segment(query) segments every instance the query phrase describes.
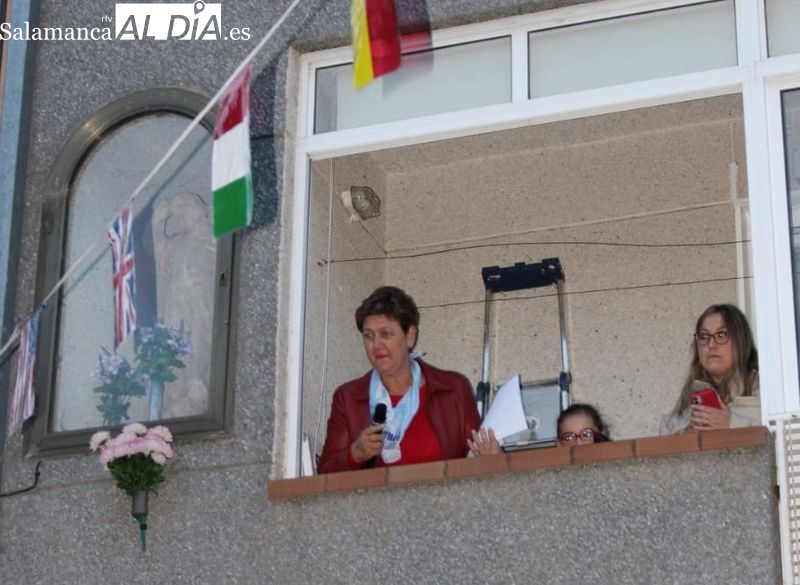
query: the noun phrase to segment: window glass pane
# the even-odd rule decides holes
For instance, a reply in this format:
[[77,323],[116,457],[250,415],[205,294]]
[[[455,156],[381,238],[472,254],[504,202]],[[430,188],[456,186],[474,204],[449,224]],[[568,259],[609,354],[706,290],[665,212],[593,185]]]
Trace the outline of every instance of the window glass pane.
[[529,38],[530,97],[538,97],[688,73],[735,65],[737,61],[734,6],[732,0],[717,2],[530,33]]
[[[64,271],[92,246],[96,252],[85,268],[70,278],[64,289],[59,325],[59,339],[55,393],[50,429],[57,432],[124,423],[129,420],[150,420],[204,415],[208,410],[216,250],[209,224],[211,139],[206,129],[196,129],[145,191],[134,201],[133,238],[137,332],[126,339],[114,357],[114,317],[111,252],[104,231],[134,190],[190,122],[187,118],[170,113],[137,118],[109,134],[91,151],[74,180],[70,194],[64,266]],[[142,375],[127,374],[123,360]],[[161,351],[160,358],[147,350]]]
[[770,56],[774,56],[800,52],[800,36],[797,25],[800,21],[800,3],[796,0],[765,0],[767,26],[768,50]]
[[[789,209],[792,249],[793,276],[795,303],[795,314],[800,316],[800,88],[782,92],[782,104],[787,194]],[[800,337],[800,319],[796,318],[797,333]]]
[[397,71],[379,78],[357,91],[352,87],[352,63],[317,70],[315,109],[315,134],[410,118],[507,102],[511,101],[511,80],[510,37],[496,39],[448,47],[404,57],[403,66]]

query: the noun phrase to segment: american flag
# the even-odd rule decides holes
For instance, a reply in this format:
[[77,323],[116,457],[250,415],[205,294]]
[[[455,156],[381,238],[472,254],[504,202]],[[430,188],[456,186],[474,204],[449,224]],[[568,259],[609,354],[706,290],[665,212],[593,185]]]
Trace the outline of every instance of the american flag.
[[36,364],[39,323],[42,306],[39,306],[19,330],[19,345],[16,368],[16,379],[10,401],[7,422],[7,433],[8,437],[21,428],[24,421],[33,415],[35,403],[34,374]]
[[132,205],[129,204],[123,209],[107,231],[107,235],[112,249],[112,278],[114,294],[114,346],[115,350],[124,342],[126,338],[136,327],[135,291],[135,279],[132,226]]

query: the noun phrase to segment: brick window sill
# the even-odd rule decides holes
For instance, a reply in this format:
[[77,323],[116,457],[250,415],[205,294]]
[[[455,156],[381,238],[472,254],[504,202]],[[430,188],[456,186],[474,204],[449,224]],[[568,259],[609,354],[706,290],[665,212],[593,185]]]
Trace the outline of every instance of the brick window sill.
[[755,447],[766,445],[768,433],[764,426],[743,428],[659,437],[648,437],[582,446],[546,448],[475,458],[449,460],[422,464],[335,473],[292,479],[268,480],[266,495],[269,500],[280,500],[316,496],[329,493],[415,484],[477,477],[543,468],[550,468],[681,454],[724,449]]

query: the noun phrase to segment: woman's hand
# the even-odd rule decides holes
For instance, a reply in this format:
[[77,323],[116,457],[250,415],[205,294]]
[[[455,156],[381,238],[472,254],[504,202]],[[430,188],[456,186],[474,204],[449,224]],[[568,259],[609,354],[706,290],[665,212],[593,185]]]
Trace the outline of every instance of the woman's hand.
[[501,447],[495,436],[493,429],[488,429],[482,428],[477,431],[472,430],[472,439],[467,440],[468,445],[473,456],[477,456],[495,454],[501,454]]
[[728,406],[721,400],[722,408],[717,408],[701,405],[691,405],[692,412],[688,429],[692,431],[717,430],[730,428],[730,412]]
[[383,446],[383,435],[382,431],[384,424],[372,424],[364,429],[350,447],[351,457],[357,462],[362,463],[380,454]]

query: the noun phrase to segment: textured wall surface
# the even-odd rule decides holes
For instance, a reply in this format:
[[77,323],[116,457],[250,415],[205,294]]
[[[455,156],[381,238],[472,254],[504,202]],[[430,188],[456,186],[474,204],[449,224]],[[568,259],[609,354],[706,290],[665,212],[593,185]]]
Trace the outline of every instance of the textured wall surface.
[[255,465],[210,467],[203,470],[173,472],[161,493],[150,500],[149,551],[139,552],[136,525],[128,515],[130,504],[108,481],[49,482],[36,493],[4,502],[0,583],[56,583],[60,584],[133,583],[251,584],[260,583],[371,583],[568,584],[583,582],[631,584],[778,584],[780,579],[776,540],[777,525],[772,483],[771,446],[756,448],[524,472],[486,478],[331,495],[292,501],[272,502],[263,498],[264,468]]
[[[94,584],[99,583],[448,583],[574,583],[583,581],[623,583],[778,583],[778,565],[770,448],[671,458],[655,461],[570,468],[280,503],[269,502],[263,494],[267,478],[273,474],[276,421],[283,420],[284,388],[276,387],[277,317],[287,305],[279,296],[281,226],[279,218],[291,170],[296,95],[293,62],[297,52],[346,45],[349,33],[348,1],[303,2],[256,61],[252,123],[256,209],[254,226],[241,237],[241,285],[238,301],[234,426],[225,435],[178,444],[179,455],[161,492],[150,500],[150,548],[142,554],[129,503],[89,453],[45,458],[38,488],[30,493],[0,500],[0,583]],[[110,101],[143,89],[180,86],[211,96],[244,55],[271,26],[287,4],[240,0],[223,3],[223,26],[251,27],[251,42],[41,42],[35,71],[25,205],[17,218],[21,231],[16,313],[27,314],[34,302],[42,186],[64,144],[84,120]],[[434,25],[441,28],[579,2],[476,0],[430,3]],[[40,26],[102,27],[101,17],[114,14],[115,2],[42,1]],[[20,437],[7,441],[1,489],[8,491],[29,485],[35,461],[24,456]]]

